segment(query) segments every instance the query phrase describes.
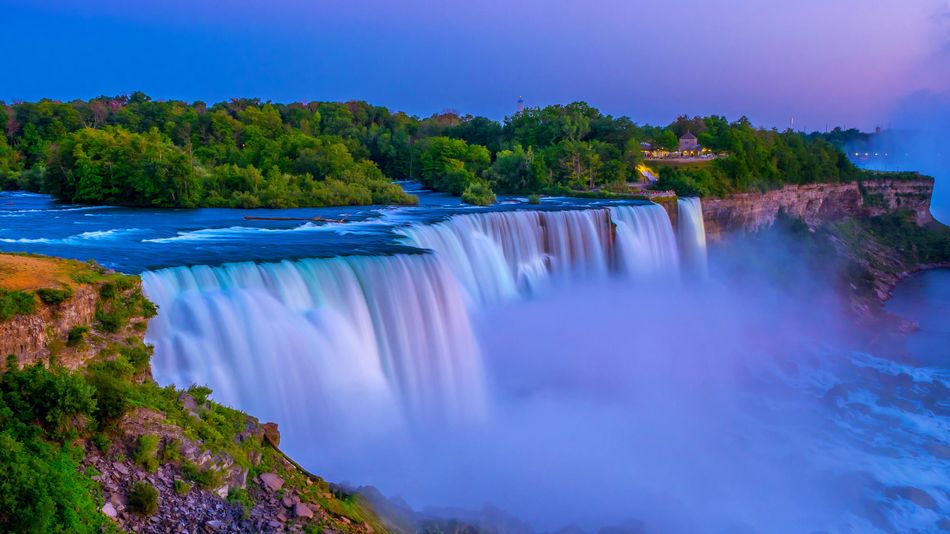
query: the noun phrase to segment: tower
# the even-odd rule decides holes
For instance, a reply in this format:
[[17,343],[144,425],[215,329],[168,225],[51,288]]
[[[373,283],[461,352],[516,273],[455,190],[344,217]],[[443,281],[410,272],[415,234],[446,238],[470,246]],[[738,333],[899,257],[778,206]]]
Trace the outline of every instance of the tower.
[[517,102],[517,112],[520,113],[523,111],[524,107],[524,101],[522,96],[519,96]]

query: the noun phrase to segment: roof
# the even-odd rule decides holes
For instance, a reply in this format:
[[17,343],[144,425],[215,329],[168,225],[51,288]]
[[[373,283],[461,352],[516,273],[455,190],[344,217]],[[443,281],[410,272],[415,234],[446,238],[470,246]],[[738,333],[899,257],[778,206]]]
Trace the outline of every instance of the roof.
[[682,135],[679,139],[693,140],[697,140],[696,136],[691,133],[692,132],[687,131],[686,133]]

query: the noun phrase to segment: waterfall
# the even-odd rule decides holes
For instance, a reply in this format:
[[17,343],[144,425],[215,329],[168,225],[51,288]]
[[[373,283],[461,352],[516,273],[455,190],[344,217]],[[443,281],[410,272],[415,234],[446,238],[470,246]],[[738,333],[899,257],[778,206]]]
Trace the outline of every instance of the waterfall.
[[679,243],[685,266],[698,273],[705,274],[707,269],[707,256],[705,230],[701,201],[699,197],[677,199],[678,233]]
[[153,367],[158,383],[179,385],[205,384],[211,387],[217,400],[292,427],[296,433],[332,423],[335,431],[352,423],[371,428],[364,418],[390,424],[403,417],[441,418],[478,417],[484,408],[484,389],[480,355],[458,284],[437,256],[420,254],[377,257],[344,257],[265,264],[237,263],[214,268],[205,266],[171,268],[142,274],[144,291],[159,307],[160,313],[150,324],[146,339],[156,347]]
[[611,215],[616,225],[618,266],[622,273],[632,277],[638,277],[662,275],[677,273],[679,268],[679,258],[676,241],[669,217],[665,209],[657,204],[631,206],[617,206],[611,208]]
[[611,265],[613,235],[607,209],[588,210],[491,212],[454,216],[440,223],[407,227],[403,232],[410,244],[433,252],[447,263],[466,290],[470,304],[475,305],[505,300],[534,291],[559,278],[579,279],[607,276]]
[[368,432],[408,423],[452,421],[483,417],[487,403],[481,356],[468,314],[482,305],[519,297],[556,282],[577,282],[617,275],[635,277],[677,272],[679,259],[672,227],[663,207],[651,204],[579,210],[490,212],[455,216],[439,223],[401,228],[406,241],[431,253],[384,256],[353,256],[259,264],[249,263],[168,268],[142,274],[144,292],[159,306],[159,315],[150,322],[146,339],[155,346],[153,369],[157,382],[185,387],[200,383],[213,388],[215,399],[285,425],[291,446],[300,447],[324,437],[319,429],[332,428],[336,433]]

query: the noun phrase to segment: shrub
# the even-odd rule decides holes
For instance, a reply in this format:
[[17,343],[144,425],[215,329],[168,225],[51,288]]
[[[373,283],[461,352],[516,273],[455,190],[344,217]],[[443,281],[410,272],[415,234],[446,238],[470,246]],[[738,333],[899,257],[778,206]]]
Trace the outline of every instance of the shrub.
[[214,469],[203,469],[191,462],[186,461],[182,465],[182,471],[186,478],[193,482],[203,489],[212,489],[220,486],[222,482],[222,476],[220,472]]
[[107,452],[112,445],[112,441],[109,437],[104,434],[100,432],[91,437],[91,441],[96,447],[100,452]]
[[73,293],[72,289],[67,287],[68,288],[59,289],[45,288],[37,290],[36,292],[42,302],[48,305],[58,304],[64,302],[72,297]]
[[82,451],[61,448],[44,440],[28,437],[16,437],[12,429],[6,428],[0,432],[0,532],[42,532],[46,533],[101,532],[105,528],[106,519],[99,511],[92,497],[93,484],[86,474],[80,471],[78,459]]
[[93,389],[78,376],[60,368],[47,369],[39,363],[20,369],[13,360],[8,362],[8,369],[0,377],[0,390],[3,402],[9,410],[10,418],[26,425],[38,420],[51,438],[62,441],[74,435],[80,427],[78,424],[84,417],[93,413],[96,407]]
[[129,492],[128,497],[129,508],[134,512],[143,515],[152,515],[158,510],[158,492],[154,487],[146,482],[140,481],[133,484]]
[[540,195],[536,194],[532,194],[528,196],[528,203],[531,204],[535,205],[540,204],[541,199]]
[[176,439],[173,439],[166,441],[161,451],[160,460],[164,463],[178,462],[181,458],[180,447],[180,442]]
[[158,435],[146,434],[140,436],[138,442],[136,449],[133,455],[133,460],[148,471],[153,473],[158,467],[158,461],[157,456],[159,439]]
[[100,424],[107,424],[122,417],[130,404],[128,400],[130,389],[130,385],[122,375],[115,373],[113,365],[104,365],[98,368],[89,369],[86,380],[93,388],[96,406],[93,414]]
[[178,496],[183,496],[187,494],[191,489],[191,485],[183,480],[179,479],[174,479],[173,486],[174,490]]
[[0,290],[0,321],[5,321],[10,319],[16,315],[27,315],[35,312],[35,299],[33,294],[27,292]]
[[212,390],[206,386],[200,385],[192,385],[188,390],[188,392],[195,400],[200,406],[205,403],[212,392]]
[[81,345],[85,337],[90,331],[89,327],[84,325],[80,325],[69,330],[67,340],[67,346],[73,347]]
[[472,205],[487,206],[493,204],[496,200],[496,196],[488,184],[482,181],[474,181],[466,186],[461,196],[462,201]]

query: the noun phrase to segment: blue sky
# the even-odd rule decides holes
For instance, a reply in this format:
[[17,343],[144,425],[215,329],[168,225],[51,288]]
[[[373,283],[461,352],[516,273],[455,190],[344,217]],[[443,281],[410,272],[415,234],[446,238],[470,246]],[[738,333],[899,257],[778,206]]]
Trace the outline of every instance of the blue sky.
[[142,90],[158,98],[217,101],[237,96],[253,96],[277,101],[361,99],[424,116],[448,108],[498,118],[512,112],[520,94],[530,106],[585,100],[607,112],[628,115],[640,122],[667,122],[680,113],[747,115],[757,124],[786,127],[794,117],[797,128],[823,129],[826,124],[868,128],[891,121],[893,109],[912,95],[950,91],[950,0],[681,0],[677,2],[526,0],[464,2],[347,0],[325,1],[168,1],[68,0],[49,2],[0,0],[6,48],[0,100],[69,99]]

